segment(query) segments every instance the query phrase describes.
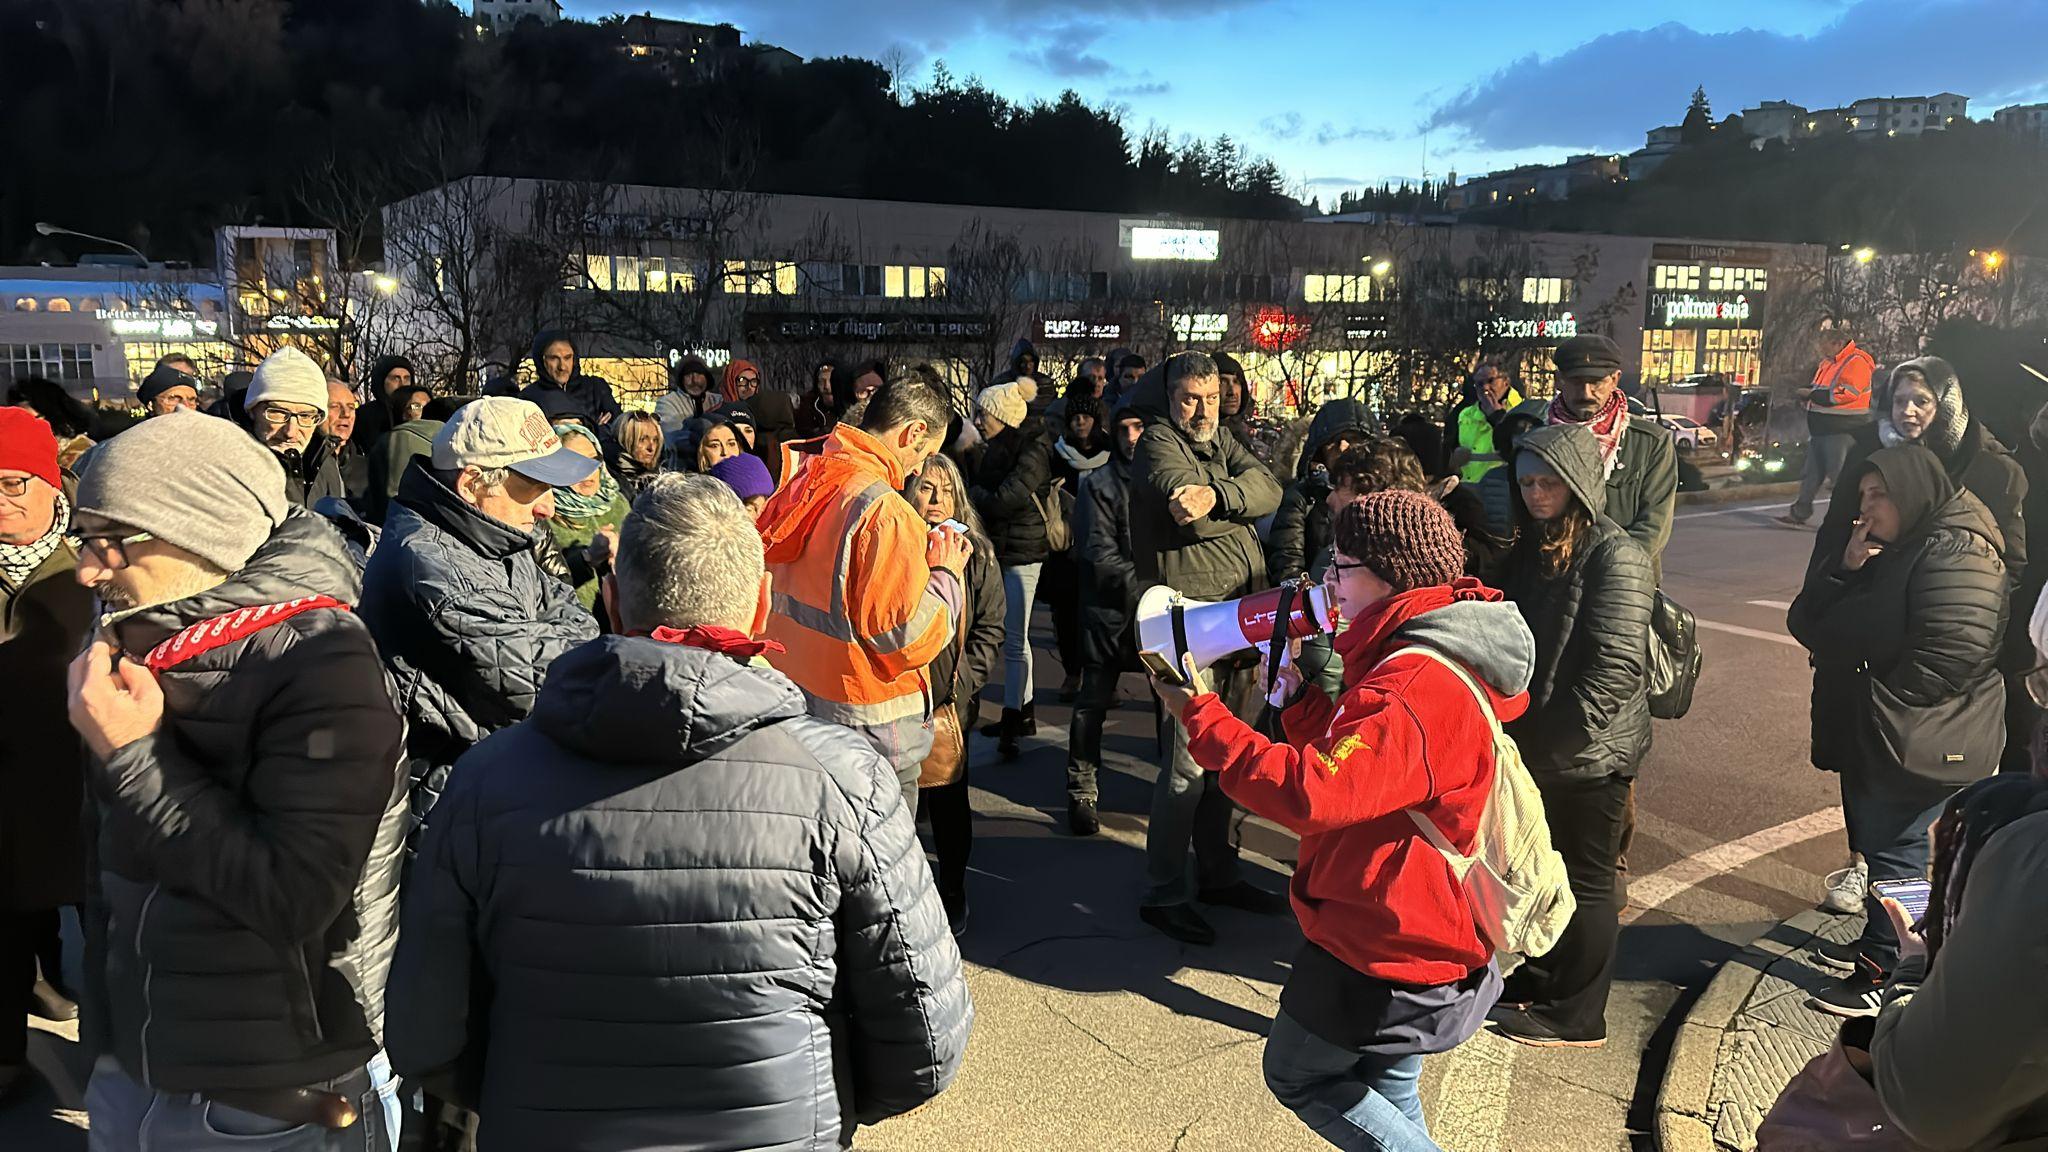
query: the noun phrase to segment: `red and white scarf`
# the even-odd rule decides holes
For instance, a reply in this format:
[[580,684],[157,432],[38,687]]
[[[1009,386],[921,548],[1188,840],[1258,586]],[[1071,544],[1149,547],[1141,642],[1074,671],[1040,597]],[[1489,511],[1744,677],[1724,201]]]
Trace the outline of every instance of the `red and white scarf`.
[[1618,454],[1622,439],[1629,426],[1626,396],[1617,388],[1610,396],[1608,403],[1590,419],[1583,419],[1575,415],[1566,405],[1561,395],[1554,398],[1547,417],[1547,424],[1582,424],[1589,428],[1598,440],[1603,469],[1603,479],[1610,478],[1618,460]]
[[786,649],[776,641],[751,638],[741,631],[710,625],[702,625],[688,628],[659,627],[645,634],[656,641],[699,648],[727,655],[744,663],[752,658],[771,653],[782,653]]

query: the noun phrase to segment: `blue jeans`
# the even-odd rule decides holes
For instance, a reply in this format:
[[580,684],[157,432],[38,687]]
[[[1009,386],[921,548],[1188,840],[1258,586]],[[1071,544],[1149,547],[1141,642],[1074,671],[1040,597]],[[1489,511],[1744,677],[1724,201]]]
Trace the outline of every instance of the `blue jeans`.
[[1033,698],[1032,661],[1029,633],[1032,612],[1043,565],[1035,563],[1003,568],[1002,575],[1006,599],[1003,650],[1005,660],[1004,707],[1009,710],[1019,710],[1030,704]]
[[[1792,518],[1803,522],[1812,516],[1819,491],[1825,485],[1834,483],[1841,473],[1853,436],[1846,434],[1810,435],[1798,492],[1788,511]],[[1853,492],[1848,498],[1855,499]]]
[[[1930,851],[1929,830],[1957,788],[1928,782],[1890,779],[1873,784],[1864,774],[1844,772],[1841,781],[1845,820],[1851,849],[1865,857],[1870,882],[1928,878]],[[1899,946],[1888,916],[1873,893],[1865,897],[1866,924],[1857,946],[1861,957],[1886,975],[1896,966]]]
[[367,1064],[371,1087],[356,1104],[360,1119],[348,1128],[328,1129],[309,1124],[296,1126],[207,1100],[195,1093],[157,1091],[134,1079],[111,1057],[103,1056],[96,1062],[86,1092],[89,1152],[211,1152],[228,1147],[255,1152],[396,1152],[402,1111],[387,1057],[380,1053]]
[[1283,1009],[1276,1014],[1263,1054],[1264,1077],[1273,1095],[1321,1137],[1344,1152],[1442,1152],[1429,1136],[1419,1101],[1418,1082],[1424,1059],[1419,1054],[1400,1057],[1364,1056],[1331,1043],[1307,1031]]
[[[1147,889],[1140,906],[1166,906],[1193,901],[1200,889],[1229,887],[1240,879],[1238,851],[1230,842],[1230,824],[1234,806],[1214,774],[1205,771],[1190,755],[1185,728],[1169,715],[1162,719],[1164,739],[1170,743],[1169,761],[1158,773],[1146,835]],[[1237,683],[1250,674],[1243,670],[1218,668],[1209,670],[1210,688],[1228,702],[1238,698]],[[1193,850],[1194,866],[1189,865],[1190,846]]]

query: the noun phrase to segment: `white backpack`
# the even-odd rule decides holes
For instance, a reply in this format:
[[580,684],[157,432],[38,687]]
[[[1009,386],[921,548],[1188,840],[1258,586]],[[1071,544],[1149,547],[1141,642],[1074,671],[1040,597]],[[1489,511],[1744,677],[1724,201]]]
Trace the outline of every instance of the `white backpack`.
[[1493,736],[1495,776],[1480,822],[1473,856],[1460,855],[1431,819],[1411,808],[1407,811],[1424,837],[1444,856],[1462,887],[1478,933],[1494,948],[1502,975],[1512,972],[1525,958],[1543,956],[1557,943],[1577,908],[1562,857],[1553,847],[1542,799],[1513,739],[1503,731],[1486,692],[1459,663],[1428,647],[1409,646],[1389,654],[1382,662],[1411,653],[1431,659],[1452,671],[1465,684],[1486,717]]

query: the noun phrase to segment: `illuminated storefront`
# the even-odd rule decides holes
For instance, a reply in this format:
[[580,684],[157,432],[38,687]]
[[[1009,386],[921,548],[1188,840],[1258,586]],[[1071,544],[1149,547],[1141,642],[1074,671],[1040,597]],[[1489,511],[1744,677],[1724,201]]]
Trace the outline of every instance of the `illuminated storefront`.
[[1770,250],[1759,248],[1661,243],[1654,246],[1642,338],[1641,381],[1646,385],[1670,384],[1700,374],[1717,374],[1734,383],[1753,383],[1758,379],[1763,328],[1770,285]]

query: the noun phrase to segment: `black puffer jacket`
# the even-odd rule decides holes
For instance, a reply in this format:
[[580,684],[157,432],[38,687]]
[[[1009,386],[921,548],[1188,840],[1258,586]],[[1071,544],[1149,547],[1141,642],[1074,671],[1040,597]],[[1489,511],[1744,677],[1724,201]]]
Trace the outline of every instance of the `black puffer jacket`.
[[1004,568],[1039,563],[1048,557],[1045,515],[1038,501],[1050,493],[1052,472],[1049,447],[1041,422],[1028,419],[1024,428],[1007,428],[985,444],[969,481],[970,496],[996,549],[998,563]]
[[1318,462],[1318,456],[1331,442],[1343,435],[1355,443],[1364,441],[1371,417],[1363,402],[1342,397],[1326,402],[1315,413],[1297,466],[1295,479],[1286,487],[1268,535],[1266,548],[1269,570],[1276,581],[1284,581],[1306,571],[1332,540],[1333,518],[1326,502],[1331,490],[1326,469]]
[[[535,403],[552,422],[574,418],[583,420],[593,431],[604,431],[623,411],[608,381],[581,373],[580,351],[565,333],[544,331],[536,337],[530,353],[536,381],[518,391],[518,397]],[[558,342],[568,342],[577,355],[572,361],[570,380],[564,385],[557,386],[548,378],[541,359],[547,348]]]
[[565,651],[598,635],[596,619],[578,603],[570,586],[542,571],[534,556],[534,535],[513,529],[466,504],[416,458],[409,467],[385,519],[380,543],[365,572],[361,614],[394,674],[407,720],[407,745],[417,815],[425,819],[454,760],[485,735],[529,714],[549,665]]
[[[1123,404],[1146,421],[1131,473],[1129,514],[1137,579],[1144,585],[1163,583],[1195,599],[1219,601],[1269,586],[1266,558],[1253,525],[1277,510],[1282,494],[1277,480],[1253,454],[1221,427],[1207,444],[1196,443],[1172,420],[1163,367],[1148,369]],[[1170,492],[1187,485],[1213,487],[1218,499],[1210,515],[1185,526],[1175,523],[1167,508]]]
[[1507,561],[1502,587],[1521,612],[1536,639],[1536,670],[1528,713],[1507,727],[1537,778],[1595,780],[1615,775],[1633,778],[1651,743],[1651,718],[1648,707],[1647,655],[1656,581],[1649,553],[1603,512],[1603,481],[1596,437],[1582,425],[1557,425],[1529,432],[1519,451],[1538,455],[1565,480],[1578,504],[1593,517],[1593,526],[1579,543],[1568,569],[1553,577],[1542,573],[1537,531],[1517,490],[1514,498],[1521,537]]
[[944,649],[928,668],[935,706],[953,702],[962,705],[963,728],[971,726],[965,710],[988,683],[1001,657],[1000,649],[1004,633],[1006,593],[999,568],[987,539],[978,535],[971,538],[973,548],[966,571],[965,621],[960,642]]
[[858,734],[806,717],[804,697],[785,677],[710,652],[641,638],[607,637],[563,656],[528,721],[495,735],[462,759],[425,841],[411,887],[391,995],[390,1053],[401,1075],[455,1069],[462,1102],[479,1109],[481,1146],[496,1149],[838,1149],[844,1119],[870,1123],[915,1107],[947,1088],[960,1064],[973,1017],[959,958],[892,769]]
[[1116,670],[1122,667],[1130,618],[1142,589],[1135,568],[1128,499],[1131,464],[1112,450],[1111,462],[1085,476],[1077,497],[1075,513],[1075,539],[1080,567],[1080,601],[1084,625],[1083,652],[1086,662]]
[[1935,452],[1953,486],[1970,492],[1987,508],[1999,530],[2008,578],[2020,582],[2027,564],[2026,527],[2023,512],[2029,485],[2027,476],[2006,447],[1969,412],[1953,368],[1939,358],[1927,357],[1900,364],[1873,392],[1873,408],[1881,417],[1856,429],[1832,498],[1819,530],[1808,570],[1808,581],[1831,572],[1843,554],[1860,510],[1855,488],[1845,478],[1859,473],[1870,456],[1888,444],[1906,443],[1889,420],[1893,392],[1901,372],[1920,371],[1938,394],[1935,420],[1917,443]]
[[[1788,629],[1813,654],[1812,759],[1816,767],[1914,787],[1906,766],[1879,729],[1877,695],[1882,692],[1931,723],[1956,723],[1971,713],[1967,708],[1943,707],[1987,694],[2002,699],[2005,687],[1996,666],[2008,609],[2006,572],[1999,558],[2000,535],[1990,513],[1976,497],[1951,485],[1936,455],[1914,446],[1880,450],[1841,477],[1839,499],[1848,501],[1870,471],[1879,472],[1901,516],[1901,538],[1853,573],[1842,569],[1839,555],[1829,570],[1810,577],[1788,614]],[[1962,784],[1996,770],[1996,750],[1986,761],[1958,764],[1945,784]],[[1941,746],[1961,748],[1967,741],[1943,739]]]
[[[317,607],[186,658],[159,673],[166,709],[160,731],[117,750],[92,776],[99,819],[96,888],[87,921],[87,1029],[129,1074],[162,1091],[191,1092],[305,1086],[361,1068],[381,1046],[384,985],[398,928],[398,875],[407,820],[400,715],[368,629],[349,610]],[[183,630],[237,611],[321,594],[348,604],[357,598],[356,571],[339,536],[319,516],[294,508],[268,542],[226,583],[192,597],[128,614],[110,625],[120,647],[136,661]]]
[[284,473],[286,498],[293,504],[309,509],[322,498],[330,496],[347,501],[350,494],[334,450],[333,441],[323,432],[315,432],[304,452],[280,453],[272,450]]

